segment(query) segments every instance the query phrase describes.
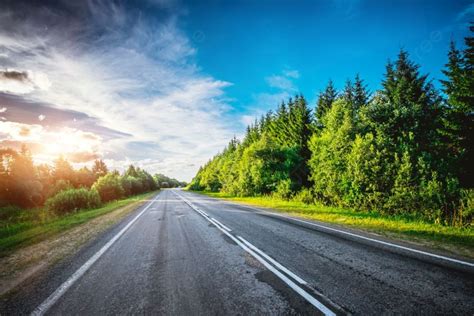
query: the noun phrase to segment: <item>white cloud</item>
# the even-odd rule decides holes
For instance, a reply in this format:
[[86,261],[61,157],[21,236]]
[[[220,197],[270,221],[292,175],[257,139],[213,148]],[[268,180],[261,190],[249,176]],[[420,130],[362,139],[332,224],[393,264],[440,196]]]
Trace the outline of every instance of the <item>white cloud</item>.
[[15,94],[25,94],[30,93],[37,89],[42,90],[48,90],[51,84],[48,78],[45,74],[41,73],[35,73],[31,71],[20,71],[12,69],[7,69],[0,72],[0,92],[3,92]]
[[273,75],[266,78],[266,81],[270,87],[285,90],[295,90],[295,87],[292,81],[288,78],[284,76],[278,75]]
[[290,78],[298,79],[300,76],[300,74],[298,70],[286,70],[282,73],[286,74],[284,75]]
[[5,113],[7,110],[7,108],[5,107],[1,107],[0,109],[0,113]]
[[299,71],[292,69],[286,69],[281,72],[281,74],[275,74],[264,78],[268,85],[276,91],[272,93],[267,92],[254,94],[252,103],[248,106],[245,114],[240,117],[240,122],[244,125],[248,125],[253,123],[268,111],[273,110],[282,102],[286,102],[291,97],[298,91],[294,80],[300,77]]
[[458,14],[456,18],[457,21],[460,21],[470,17],[471,21],[474,14],[474,4],[470,4],[460,12]]
[[38,120],[41,121],[42,121],[47,117],[45,115],[41,114],[38,116]]
[[[226,112],[230,107],[223,90],[231,84],[202,74],[193,59],[196,52],[185,35],[178,27],[177,17],[173,16],[163,21],[149,21],[144,18],[130,18],[122,7],[97,0],[91,10],[96,21],[107,28],[107,32],[92,42],[80,42],[85,36],[81,24],[71,22],[63,32],[54,31],[38,34],[34,25],[26,23],[20,24],[23,30],[14,36],[0,32],[0,47],[9,53],[9,65],[18,69],[26,69],[27,78],[35,84],[24,85],[16,93],[27,93],[30,100],[50,103],[58,108],[79,111],[99,120],[103,126],[134,136],[100,142],[100,151],[111,165],[119,169],[124,163],[136,161],[148,165],[151,172],[160,172],[189,181],[202,163],[222,149],[238,128],[237,123],[226,119]],[[142,157],[145,151],[149,157]]]

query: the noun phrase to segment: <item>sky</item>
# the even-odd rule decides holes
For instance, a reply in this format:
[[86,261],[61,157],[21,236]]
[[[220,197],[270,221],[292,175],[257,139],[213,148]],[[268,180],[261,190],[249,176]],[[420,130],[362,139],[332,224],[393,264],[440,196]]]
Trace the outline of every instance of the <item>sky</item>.
[[200,166],[221,150],[233,136],[241,137],[248,123],[296,93],[302,93],[314,107],[319,93],[331,78],[338,89],[342,89],[345,81],[359,73],[372,92],[379,88],[387,61],[395,59],[400,49],[404,49],[438,87],[450,40],[454,40],[461,48],[465,36],[469,36],[468,25],[474,18],[474,2],[460,0],[400,1],[332,0],[311,1],[267,0],[252,1],[216,0],[192,1],[162,0],[123,1],[96,0],[72,1],[40,1],[2,0],[0,4],[0,147],[18,148],[26,143],[37,163],[50,163],[61,154],[77,166],[90,165],[95,158],[103,159],[111,169],[124,170],[131,162],[153,173],[158,172],[187,181],[191,180]]

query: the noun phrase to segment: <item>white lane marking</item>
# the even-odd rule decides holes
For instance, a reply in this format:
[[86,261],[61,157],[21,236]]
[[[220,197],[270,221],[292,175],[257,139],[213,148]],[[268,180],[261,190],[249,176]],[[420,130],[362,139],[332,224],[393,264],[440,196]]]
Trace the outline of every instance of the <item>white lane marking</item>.
[[269,213],[273,215],[279,216],[290,219],[296,221],[301,222],[315,226],[321,228],[328,230],[337,232],[354,237],[385,245],[388,246],[420,254],[456,263],[469,266],[474,268],[474,263],[472,263],[448,257],[411,248],[375,239],[348,232],[341,230],[310,222],[294,218],[272,213],[264,210],[265,213]]
[[358,238],[377,243],[387,246],[395,248],[402,249],[406,251],[412,252],[435,258],[452,262],[471,267],[474,267],[474,263],[469,262],[453,258],[424,251],[399,245],[368,237],[329,227],[315,223],[306,221],[276,213],[267,211],[249,206],[227,201],[223,201],[226,203],[255,210],[261,213],[269,214],[269,216],[276,216],[299,222],[305,223],[314,226],[331,231],[337,232],[343,234]]
[[272,263],[279,269],[286,273],[286,274],[290,276],[298,282],[303,285],[307,285],[308,283],[292,272],[275,260],[269,256],[261,250],[240,236],[236,236],[250,248]]
[[231,231],[232,231],[231,229],[226,226],[216,219],[214,218],[212,218],[212,219],[225,229],[230,232]]
[[78,279],[82,277],[93,264],[115,243],[144,213],[155,202],[157,197],[156,197],[119,232],[111,239],[97,252],[90,258],[77,270],[63,283],[41,304],[30,314],[32,315],[44,315],[61,297]]
[[[235,237],[227,231],[221,227],[209,217],[205,216],[204,217],[238,245],[250,254],[284,282],[291,288],[300,295],[307,301],[316,308],[321,311],[324,315],[331,316],[335,316],[336,314],[319,301],[306,291],[295,283],[290,279],[269,263],[258,254],[241,241]],[[192,209],[203,215],[193,204],[189,202],[182,196],[174,193],[183,199]]]

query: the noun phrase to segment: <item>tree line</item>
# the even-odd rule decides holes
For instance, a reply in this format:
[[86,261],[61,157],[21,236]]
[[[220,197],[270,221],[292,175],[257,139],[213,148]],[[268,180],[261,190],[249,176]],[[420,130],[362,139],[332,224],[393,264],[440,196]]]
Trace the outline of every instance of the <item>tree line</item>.
[[57,213],[64,213],[84,208],[94,208],[105,202],[156,190],[162,187],[171,187],[184,186],[184,183],[160,174],[153,176],[143,169],[130,165],[122,175],[117,171],[110,171],[103,160],[96,160],[91,169],[84,167],[77,170],[63,157],[58,158],[52,166],[45,164],[35,165],[30,153],[24,145],[20,152],[9,148],[0,149],[0,207],[9,206],[17,206],[23,208],[45,207]]
[[474,161],[473,157],[474,125],[474,37],[466,37],[464,49],[460,50],[452,42],[444,70],[445,79],[441,81],[442,91],[437,90],[426,75],[420,73],[418,65],[411,61],[407,52],[401,49],[395,62],[388,62],[380,89],[371,93],[359,76],[347,81],[342,91],[338,91],[331,80],[319,97],[314,111],[302,95],[296,95],[248,126],[244,138],[240,141],[234,137],[225,149],[201,167],[188,187],[194,190],[220,191],[239,196],[271,195],[286,199],[297,199],[307,203],[321,203],[367,211],[376,211],[386,214],[407,214],[450,225],[470,225],[474,214]]

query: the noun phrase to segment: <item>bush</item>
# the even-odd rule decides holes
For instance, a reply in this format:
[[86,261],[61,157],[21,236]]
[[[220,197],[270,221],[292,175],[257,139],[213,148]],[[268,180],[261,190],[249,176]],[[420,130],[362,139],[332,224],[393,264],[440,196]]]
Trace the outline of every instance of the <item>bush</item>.
[[64,190],[74,189],[72,188],[74,188],[72,184],[69,181],[65,180],[57,180],[51,188],[48,193],[48,198],[51,197],[55,196],[55,195]]
[[284,179],[286,180],[281,180],[278,184],[276,188],[276,192],[273,193],[274,196],[285,200],[289,200],[292,196],[291,184],[291,180],[289,179]]
[[305,204],[314,204],[315,202],[315,198],[313,192],[309,189],[305,188],[303,189],[295,195],[294,200],[301,202]]
[[120,176],[116,174],[111,173],[99,178],[94,184],[92,188],[96,190],[99,194],[102,202],[106,202],[118,199],[123,197],[125,193]]
[[128,176],[126,175],[121,178],[121,184],[124,190],[124,194],[127,196],[138,194],[143,192],[143,186],[141,180],[132,176]]
[[83,188],[78,189],[70,189],[61,191],[57,194],[47,200],[45,205],[47,209],[52,211],[57,214],[63,214],[82,209],[87,209],[96,208],[100,206],[101,202],[100,196],[96,190],[90,190]]

